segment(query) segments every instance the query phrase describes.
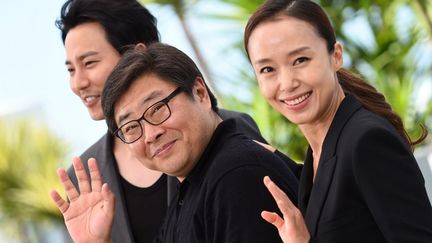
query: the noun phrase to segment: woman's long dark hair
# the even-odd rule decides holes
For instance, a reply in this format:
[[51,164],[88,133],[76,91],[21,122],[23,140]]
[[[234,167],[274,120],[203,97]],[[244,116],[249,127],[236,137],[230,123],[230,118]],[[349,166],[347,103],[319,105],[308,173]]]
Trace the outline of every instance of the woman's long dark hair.
[[[328,52],[333,54],[336,41],[335,33],[328,17],[322,8],[317,4],[309,0],[268,0],[256,10],[249,20],[245,28],[244,41],[246,51],[249,56],[248,45],[249,39],[254,29],[261,23],[266,21],[273,20],[278,17],[285,16],[293,17],[309,23],[326,42]],[[345,69],[342,68],[336,72],[340,84],[344,91],[353,94],[362,104],[368,110],[379,115],[389,121],[395,127],[398,132],[411,148],[413,150],[415,145],[420,143],[427,137],[427,130],[422,126],[422,132],[420,137],[412,141],[405,129],[401,118],[392,109],[390,105],[385,99],[384,95],[377,91],[374,87],[358,76]]]

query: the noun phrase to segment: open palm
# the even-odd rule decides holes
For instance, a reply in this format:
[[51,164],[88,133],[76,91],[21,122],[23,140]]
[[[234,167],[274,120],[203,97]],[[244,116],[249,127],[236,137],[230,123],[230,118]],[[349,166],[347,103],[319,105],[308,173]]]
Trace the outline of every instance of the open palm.
[[51,192],[51,197],[56,204],[63,215],[67,229],[73,240],[78,243],[87,243],[110,242],[110,234],[114,212],[114,194],[110,192],[107,184],[102,185],[101,177],[95,159],[90,159],[88,163],[90,172],[91,181],[90,183],[81,161],[79,158],[74,158],[73,164],[78,181],[80,192],[75,187],[64,169],[58,169],[58,175],[66,192],[69,202],[67,202],[55,191]]

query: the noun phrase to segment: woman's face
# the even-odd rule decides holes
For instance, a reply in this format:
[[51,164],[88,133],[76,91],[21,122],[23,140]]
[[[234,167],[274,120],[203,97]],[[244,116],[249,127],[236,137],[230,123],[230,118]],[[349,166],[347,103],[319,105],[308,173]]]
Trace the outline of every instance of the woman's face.
[[332,118],[343,97],[343,92],[337,80],[336,72],[342,65],[342,46],[336,42],[333,54],[327,51],[325,40],[319,36],[313,26],[306,22],[292,17],[282,16],[276,19],[260,23],[253,31],[249,39],[248,50],[251,62],[255,72],[261,91],[271,106],[282,114],[289,120],[298,125],[309,125],[318,124]]

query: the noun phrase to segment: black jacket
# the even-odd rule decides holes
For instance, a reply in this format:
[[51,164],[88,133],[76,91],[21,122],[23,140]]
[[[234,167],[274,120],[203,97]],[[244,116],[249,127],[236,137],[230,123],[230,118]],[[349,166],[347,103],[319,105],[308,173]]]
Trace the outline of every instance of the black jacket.
[[315,179],[312,184],[313,172],[312,166],[313,162],[311,150],[309,150],[302,173],[299,188],[299,207],[305,218],[306,223],[312,237],[311,242],[351,243],[398,242],[432,242],[432,209],[424,185],[424,180],[409,146],[402,139],[393,126],[386,120],[367,110],[351,95],[347,95],[340,106],[325,138]]

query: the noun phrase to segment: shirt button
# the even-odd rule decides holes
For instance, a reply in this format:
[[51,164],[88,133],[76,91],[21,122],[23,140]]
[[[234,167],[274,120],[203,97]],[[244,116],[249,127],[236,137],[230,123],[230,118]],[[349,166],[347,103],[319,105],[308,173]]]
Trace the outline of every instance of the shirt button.
[[184,204],[184,200],[179,200],[178,203],[178,205],[182,206]]

